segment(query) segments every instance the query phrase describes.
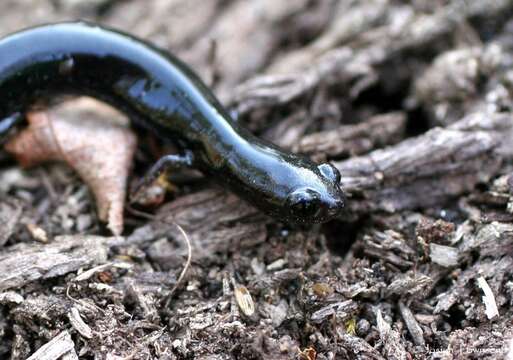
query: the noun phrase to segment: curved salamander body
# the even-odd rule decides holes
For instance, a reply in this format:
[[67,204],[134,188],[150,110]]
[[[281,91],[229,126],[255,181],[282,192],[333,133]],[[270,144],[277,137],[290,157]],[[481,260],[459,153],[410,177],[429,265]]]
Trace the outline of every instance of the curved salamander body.
[[182,148],[193,154],[193,165],[214,178],[270,215],[289,222],[323,222],[339,215],[344,205],[342,192],[339,187],[340,174],[329,164],[316,165],[305,157],[289,153],[256,137],[232,120],[227,112],[211,92],[189,68],[170,54],[128,35],[85,23],[61,23],[33,28],[10,35],[0,41],[0,139],[5,136],[8,130],[23,117],[23,113],[42,100],[65,94],[87,95],[106,101],[127,114],[138,124],[151,130],[161,137],[177,139]]

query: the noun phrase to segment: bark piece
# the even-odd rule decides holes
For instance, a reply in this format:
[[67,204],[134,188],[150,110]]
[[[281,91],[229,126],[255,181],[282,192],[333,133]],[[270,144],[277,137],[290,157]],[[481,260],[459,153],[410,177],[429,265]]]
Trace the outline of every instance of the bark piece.
[[408,268],[412,266],[415,253],[407,243],[402,235],[392,230],[388,230],[383,232],[374,231],[372,234],[363,236],[363,250],[366,255],[371,257],[375,257],[399,267],[404,268]]
[[453,267],[458,265],[459,261],[460,252],[456,248],[432,243],[428,245],[430,249],[429,254],[431,261],[441,266],[446,267]]
[[40,348],[26,360],[56,360],[60,358],[64,358],[64,355],[67,355],[65,359],[69,360],[74,359],[78,359],[74,349],[75,345],[68,331],[63,331],[49,342]]
[[423,50],[440,37],[450,33],[470,18],[478,16],[496,16],[512,8],[513,0],[501,0],[486,4],[476,1],[466,2],[452,1],[443,6],[438,7],[432,14],[416,14],[404,9],[395,8],[390,5],[383,25],[370,30],[364,27],[359,35],[358,41],[354,41],[353,46],[342,46],[323,53],[313,61],[309,59],[305,63],[309,67],[304,69],[302,64],[298,66],[281,64],[279,68],[287,68],[287,74],[262,75],[249,80],[238,87],[233,98],[240,112],[245,112],[264,107],[271,107],[287,103],[313,90],[321,85],[337,83],[341,85],[355,83],[353,93],[360,92],[362,82],[366,88],[378,80],[377,67],[401,54],[401,52],[417,48]]
[[351,317],[357,311],[358,307],[356,303],[352,300],[347,300],[345,301],[337,302],[326,306],[314,312],[311,316],[311,320],[316,323],[321,323],[330,317],[335,316],[338,321],[345,321]]
[[499,70],[499,66],[507,59],[501,46],[495,43],[485,46],[477,46],[458,49],[452,49],[438,56],[419,78],[414,83],[414,97],[429,110],[431,117],[435,124],[444,125],[451,124],[476,104],[482,102],[483,98],[480,90],[482,78],[489,78]]
[[360,124],[354,125],[345,125],[333,130],[324,131],[307,135],[301,138],[298,145],[293,148],[293,151],[303,153],[309,155],[315,154],[315,160],[322,161],[329,157],[345,157],[363,154],[375,148],[395,143],[401,139],[404,133],[406,122],[405,114],[401,112],[382,114],[375,116]]
[[[493,281],[495,284],[494,278],[498,279],[501,284],[503,282],[503,278],[508,276],[512,273],[513,259],[509,257],[504,257],[499,260],[482,260],[477,262],[472,266],[462,272],[462,273],[450,288],[446,291],[438,295],[437,299],[437,303],[433,312],[436,314],[446,311],[455,304],[470,297],[471,291],[475,289],[469,286],[469,283],[481,276],[488,280],[489,284]],[[481,303],[480,299],[474,297],[472,301]]]
[[11,248],[0,255],[0,292],[12,288],[20,288],[30,282],[38,280],[54,278],[77,270],[82,267],[104,263],[107,259],[108,245],[112,238],[104,238],[96,236],[63,236],[57,237],[54,242],[46,245],[34,244],[30,246],[20,246]]
[[7,201],[2,201],[0,204],[0,248],[4,246],[9,239],[13,232],[22,214],[22,209],[20,205],[15,203],[11,203]]
[[343,44],[386,21],[389,12],[390,2],[387,0],[371,0],[369,1],[352,3],[343,1],[336,4],[331,21],[323,33],[305,47],[301,47],[289,52],[283,56],[278,58],[267,67],[267,72],[271,74],[288,73],[292,69],[297,69],[309,65],[322,55],[334,48]]
[[481,257],[491,256],[493,257],[499,254],[509,254],[513,249],[513,225],[506,223],[492,222],[491,224],[487,224],[480,228],[478,232],[467,237],[466,241],[461,246],[462,251],[469,252],[474,250],[478,250]]
[[83,337],[87,339],[91,339],[93,337],[93,333],[90,327],[85,322],[81,316],[79,311],[77,307],[73,306],[68,314],[68,318],[72,327]]
[[404,346],[400,340],[400,336],[398,332],[392,329],[390,325],[383,318],[381,311],[378,309],[376,312],[376,321],[381,341],[384,347],[384,354],[387,359],[400,360],[408,360],[408,354]]
[[422,329],[418,323],[409,307],[404,304],[403,302],[399,302],[399,309],[402,317],[407,326],[408,330],[414,341],[418,345],[423,347],[425,346],[425,342]]
[[342,176],[341,185],[349,193],[356,196],[348,202],[350,211],[357,214],[372,211],[383,211],[390,212],[434,206],[472,189],[478,182],[486,182],[498,173],[503,159],[512,159],[513,117],[511,113],[490,114],[476,113],[463,119],[446,129],[436,128],[418,137],[408,139],[394,146],[381,150],[376,150],[365,156],[357,157],[335,163]]
[[433,278],[429,276],[422,274],[417,274],[411,271],[409,273],[396,275],[391,283],[387,286],[386,290],[387,296],[392,297],[396,295],[402,296],[406,296],[418,299],[425,299],[434,284]]
[[[180,225],[186,232],[190,238],[195,262],[210,258],[217,252],[227,252],[235,246],[251,246],[263,242],[266,237],[266,232],[265,224],[270,220],[252,207],[234,195],[222,191],[210,189],[182,197],[162,207],[157,218],[148,225],[138,229],[126,239],[132,243],[144,243],[161,237],[174,238],[182,245],[181,236],[175,227],[175,223]],[[172,257],[178,251],[170,249],[168,256]],[[163,257],[161,252],[158,256]]]
[[340,354],[347,354],[346,357],[349,358],[358,358],[378,360],[383,360],[387,358],[383,357],[373,346],[363,339],[359,337],[343,333],[339,329],[337,340]]

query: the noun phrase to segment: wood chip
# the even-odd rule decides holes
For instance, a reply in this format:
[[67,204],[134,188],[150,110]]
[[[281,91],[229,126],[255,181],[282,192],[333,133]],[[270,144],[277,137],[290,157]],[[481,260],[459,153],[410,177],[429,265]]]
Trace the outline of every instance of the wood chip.
[[453,247],[438,244],[434,243],[429,243],[429,254],[431,261],[441,266],[446,267],[453,267],[458,265],[459,261],[460,251]]
[[423,347],[425,346],[425,342],[422,329],[415,318],[411,310],[404,303],[400,301],[399,304],[399,309],[402,317],[407,326],[408,330],[414,341],[418,345]]
[[49,279],[69,273],[74,272],[83,267],[105,262],[106,261],[109,247],[108,245],[110,238],[104,238],[96,236],[60,236],[52,243],[45,245],[34,244],[28,248],[24,246],[17,249],[11,249],[0,254],[0,292],[12,288],[19,288],[30,282],[42,279]]
[[375,313],[377,326],[379,333],[380,338],[384,346],[384,352],[387,359],[396,360],[408,360],[408,353],[402,344],[400,340],[400,336],[398,332],[392,329],[390,326],[383,318],[381,311],[378,308]]
[[[404,113],[400,112],[381,114],[371,118],[366,121],[356,125],[343,125],[336,129],[310,134],[302,137],[299,143],[293,149],[293,151],[312,155],[316,155],[315,160],[324,160],[329,157],[353,156],[363,154],[375,148],[395,143],[403,136],[406,124],[406,117]],[[381,131],[374,131],[377,127]]]
[[8,241],[14,230],[22,214],[22,207],[13,203],[1,201],[0,204],[0,248]]
[[[68,331],[63,331],[49,342],[44,345],[28,358],[26,360],[56,360],[60,358],[68,353],[74,353],[74,358],[78,359],[74,349],[75,345]],[[73,357],[71,358],[68,357],[68,359],[73,359]]]
[[477,283],[479,287],[480,287],[484,294],[482,298],[485,308],[486,315],[490,320],[499,315],[499,313],[493,292],[483,276],[482,276],[477,279]]
[[352,300],[348,300],[344,301],[338,302],[325,306],[311,314],[310,319],[314,322],[319,323],[325,320],[325,319],[334,315],[341,321],[344,321],[348,319],[354,314],[357,309],[357,304]]
[[85,338],[90,340],[93,336],[93,332],[91,328],[84,322],[77,307],[73,306],[68,314],[68,318],[70,322],[70,323],[77,332]]

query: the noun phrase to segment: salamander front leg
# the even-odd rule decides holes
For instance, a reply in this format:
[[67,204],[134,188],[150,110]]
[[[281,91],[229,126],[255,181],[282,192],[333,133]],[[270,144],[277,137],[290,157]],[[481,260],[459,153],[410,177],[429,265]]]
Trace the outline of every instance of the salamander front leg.
[[186,151],[184,155],[178,155],[174,154],[166,155],[160,158],[150,169],[144,177],[140,181],[132,192],[130,198],[133,199],[137,198],[137,195],[140,194],[141,190],[147,187],[153,183],[160,175],[169,169],[179,169],[188,168],[192,166],[194,162],[194,158],[192,152]]

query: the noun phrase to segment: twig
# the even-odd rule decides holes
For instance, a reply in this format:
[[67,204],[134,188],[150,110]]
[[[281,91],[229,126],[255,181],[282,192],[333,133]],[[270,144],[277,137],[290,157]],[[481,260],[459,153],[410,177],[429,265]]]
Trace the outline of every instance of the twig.
[[192,257],[192,249],[190,240],[188,236],[181,226],[179,224],[175,223],[176,226],[181,233],[184,238],[187,245],[188,250],[188,254],[186,263],[176,283],[170,292],[166,301],[166,307],[169,307],[171,300],[171,298],[174,293],[183,280],[187,271],[190,266]]
[[179,224],[174,221],[170,222],[156,217],[150,214],[135,209],[127,205],[126,207],[128,211],[135,215],[145,218],[149,220],[156,221],[169,225],[176,226],[184,238],[187,246],[187,259],[185,264],[175,284],[168,295],[165,304],[167,308],[170,304],[172,296],[180,285],[185,277],[186,273],[190,266],[192,259],[192,249],[191,242],[189,237],[183,228]]

